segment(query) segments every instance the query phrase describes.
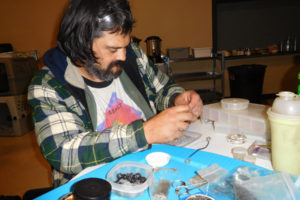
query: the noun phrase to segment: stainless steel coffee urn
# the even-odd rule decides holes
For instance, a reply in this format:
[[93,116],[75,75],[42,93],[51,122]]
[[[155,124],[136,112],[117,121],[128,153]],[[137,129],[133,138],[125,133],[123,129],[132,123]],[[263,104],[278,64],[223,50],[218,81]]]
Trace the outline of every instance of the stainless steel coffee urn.
[[147,55],[154,63],[158,63],[162,62],[161,53],[161,38],[157,36],[150,36],[144,41],[146,42],[147,50]]

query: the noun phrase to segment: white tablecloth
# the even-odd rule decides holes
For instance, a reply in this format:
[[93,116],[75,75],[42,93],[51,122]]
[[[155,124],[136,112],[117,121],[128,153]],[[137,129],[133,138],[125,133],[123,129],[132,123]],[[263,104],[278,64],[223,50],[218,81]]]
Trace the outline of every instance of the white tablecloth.
[[[237,147],[243,147],[247,149],[252,145],[254,141],[259,141],[266,142],[266,140],[262,135],[261,137],[257,136],[250,135],[246,135],[247,137],[246,142],[242,144],[231,144],[231,143],[227,141],[226,137],[229,133],[225,133],[215,132],[213,128],[212,123],[208,123],[202,122],[199,120],[190,125],[189,129],[187,131],[200,134],[202,135],[201,137],[187,145],[185,147],[196,149],[205,146],[206,142],[206,137],[210,135],[211,139],[210,142],[207,148],[202,151],[210,152],[229,157],[233,157],[232,153],[231,152],[232,148]],[[268,160],[257,158],[255,164],[262,167],[273,170],[271,162],[268,158]]]

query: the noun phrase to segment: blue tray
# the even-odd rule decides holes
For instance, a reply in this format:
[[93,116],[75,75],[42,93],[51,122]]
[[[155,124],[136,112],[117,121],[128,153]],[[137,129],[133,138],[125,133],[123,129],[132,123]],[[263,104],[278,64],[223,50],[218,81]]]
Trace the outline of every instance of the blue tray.
[[[229,171],[239,166],[254,166],[258,168],[262,168],[261,167],[245,162],[235,159],[207,152],[201,151],[197,152],[191,159],[190,165],[184,164],[184,160],[195,150],[193,149],[167,145],[152,145],[152,148],[146,151],[129,154],[118,159],[82,176],[63,185],[35,199],[40,200],[58,199],[71,191],[71,186],[76,182],[83,179],[88,178],[95,177],[105,179],[106,175],[113,166],[120,162],[127,161],[134,161],[144,163],[146,163],[145,156],[152,152],[156,152],[158,151],[167,153],[171,155],[170,162],[163,168],[175,168],[179,170],[179,172],[173,172],[165,170],[158,171],[160,178],[175,179],[181,179],[186,181],[196,175],[196,171],[207,167],[215,163]],[[169,193],[168,198],[169,199],[175,200],[179,197],[175,194],[175,190],[172,186]],[[142,195],[134,199],[144,199],[142,200],[150,199],[150,196],[148,190]],[[111,200],[129,199],[113,194],[111,196]]]

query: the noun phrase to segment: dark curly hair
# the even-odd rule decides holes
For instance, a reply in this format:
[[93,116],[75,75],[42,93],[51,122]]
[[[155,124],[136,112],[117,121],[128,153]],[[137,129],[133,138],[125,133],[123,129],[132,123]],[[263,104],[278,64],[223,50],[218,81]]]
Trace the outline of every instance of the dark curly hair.
[[72,63],[78,66],[80,65],[84,65],[88,62],[96,63],[96,58],[92,49],[92,45],[95,38],[101,37],[103,31],[109,31],[113,33],[121,31],[121,34],[125,35],[131,33],[134,24],[134,20],[131,13],[129,4],[127,0],[71,0],[71,1],[62,19],[58,35],[58,48],[67,56],[71,59]]

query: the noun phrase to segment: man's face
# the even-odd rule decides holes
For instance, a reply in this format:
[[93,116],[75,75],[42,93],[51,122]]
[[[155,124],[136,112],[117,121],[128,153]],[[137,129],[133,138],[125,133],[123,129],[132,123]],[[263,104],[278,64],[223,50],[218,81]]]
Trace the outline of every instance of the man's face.
[[87,64],[86,69],[91,75],[103,81],[109,81],[117,77],[121,74],[122,70],[122,66],[126,58],[126,48],[130,42],[130,35],[123,35],[119,32],[115,33],[111,33],[107,31],[104,31],[101,37],[94,39],[93,46],[92,48],[95,55],[98,63]]

